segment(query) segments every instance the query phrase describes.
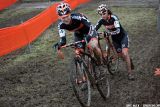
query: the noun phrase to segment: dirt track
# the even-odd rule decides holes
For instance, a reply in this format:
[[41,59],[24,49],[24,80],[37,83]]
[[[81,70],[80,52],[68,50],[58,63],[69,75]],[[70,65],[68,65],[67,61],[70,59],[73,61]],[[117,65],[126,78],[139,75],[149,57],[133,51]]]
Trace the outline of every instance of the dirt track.
[[[3,57],[0,60],[1,61],[0,68],[0,107],[80,107],[74,95],[69,83],[68,78],[68,74],[66,68],[66,63],[60,63],[53,61],[52,57],[45,54],[41,56],[30,60],[30,61],[22,63],[15,63],[9,58],[13,59],[18,56],[13,56],[11,55]],[[135,64],[135,73],[136,81],[127,81],[126,71],[124,67],[120,68],[120,73],[115,76],[112,80],[111,85],[112,90],[111,97],[105,103],[102,99],[98,94],[93,98],[92,102],[94,102],[91,107],[124,107],[128,104],[160,104],[160,78],[153,76],[153,72],[155,67],[160,67],[160,34],[153,35],[153,34],[150,30],[146,28],[143,32],[142,30],[139,36],[135,35],[130,36],[131,43],[130,46],[130,52]],[[137,27],[143,27],[143,23]],[[151,26],[155,28],[152,24]]]

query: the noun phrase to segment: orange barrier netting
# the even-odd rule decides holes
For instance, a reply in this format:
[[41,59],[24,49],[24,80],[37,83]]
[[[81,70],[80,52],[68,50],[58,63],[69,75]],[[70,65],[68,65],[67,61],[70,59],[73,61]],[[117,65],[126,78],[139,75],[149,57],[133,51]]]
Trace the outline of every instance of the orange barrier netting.
[[8,7],[16,2],[18,0],[0,0],[0,11],[3,10],[3,9]]
[[[0,29],[0,56],[6,55],[7,54],[28,44],[34,40],[52,24],[52,23],[57,21],[58,17],[56,13],[56,6],[59,4],[57,3],[51,6],[36,16],[27,21],[22,24],[16,26],[4,28]],[[73,0],[65,0],[65,2],[69,3],[72,9],[73,9],[77,6],[81,4],[90,1],[88,0],[79,0],[81,1]]]

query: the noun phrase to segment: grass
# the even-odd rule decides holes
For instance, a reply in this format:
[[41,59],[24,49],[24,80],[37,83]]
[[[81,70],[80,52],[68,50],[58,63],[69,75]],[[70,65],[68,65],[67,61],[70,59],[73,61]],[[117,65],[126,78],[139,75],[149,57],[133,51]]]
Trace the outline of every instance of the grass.
[[[9,105],[11,104],[15,106],[45,106],[45,104],[51,104],[56,107],[56,103],[63,103],[58,105],[60,107],[65,103],[64,99],[68,100],[67,104],[71,104],[68,101],[72,102],[77,100],[76,99],[70,100],[67,98],[75,97],[71,93],[71,88],[67,85],[68,83],[66,77],[66,70],[69,59],[70,61],[72,49],[64,49],[63,51],[65,54],[65,60],[63,61],[57,59],[56,54],[52,48],[53,43],[56,43],[59,39],[57,27],[57,24],[53,24],[55,25],[48,29],[38,38],[31,44],[32,49],[30,53],[25,53],[21,55],[17,55],[17,57],[13,59],[9,59],[11,63],[4,64],[0,70],[2,83],[1,88],[2,86],[1,94],[2,98],[1,99],[2,106],[3,102]],[[144,38],[147,31],[148,35],[153,35],[157,33],[155,32],[156,26],[156,13],[154,9],[150,8],[131,8],[115,7],[111,9],[115,14],[119,16],[120,21],[123,26],[129,33],[130,37],[138,37],[135,39]],[[148,90],[146,84],[143,84],[145,80],[146,82],[145,75],[141,75],[136,77],[140,77],[135,83],[135,85],[133,93],[129,93],[133,90],[127,91],[132,88],[133,82],[129,83],[126,90],[120,88],[120,90],[113,90],[113,94],[114,98],[119,97],[122,95],[125,96],[131,95],[132,99],[131,103],[138,102],[140,103],[144,102],[143,99],[146,101],[150,93],[148,91],[150,91],[153,95],[154,90],[150,89]],[[78,11],[86,14],[91,21],[95,24],[99,18],[99,17],[96,13],[95,9],[91,8],[92,9],[83,8]],[[120,74],[121,77],[112,82],[113,83],[117,82],[121,88],[121,86],[129,81],[125,81],[126,78]],[[70,42],[72,41],[72,33],[67,31],[67,41]],[[134,47],[139,48],[136,50],[141,50],[143,48],[135,47],[138,45],[134,43]],[[141,92],[145,92],[144,95],[148,95],[143,97],[143,93],[140,94],[140,97],[137,95]],[[122,97],[124,101],[128,101],[129,96],[126,99]],[[144,98],[141,100],[137,102],[137,98]],[[142,85],[147,88],[140,89]],[[153,83],[151,87],[155,85],[152,81],[148,84]],[[142,62],[136,64],[146,64]],[[141,69],[144,70],[144,68],[140,68],[141,66],[137,66]],[[65,96],[62,94],[67,91]],[[147,40],[148,45],[151,42]],[[117,92],[123,92],[121,93],[117,95]],[[124,81],[120,81],[124,77]],[[143,79],[141,76],[144,76],[144,81]],[[143,55],[142,53],[137,55]],[[115,103],[116,100],[111,103]],[[142,45],[144,45],[145,40]],[[131,51],[136,51],[135,49]],[[142,74],[146,73],[143,71],[143,72]],[[137,73],[140,71],[136,71]],[[119,82],[116,80],[120,80]],[[71,94],[71,96],[67,96]],[[152,98],[154,98],[151,94]],[[142,58],[141,57],[136,58]],[[127,92],[127,94],[124,93]],[[69,106],[65,105],[63,106]],[[146,53],[147,55],[147,50]],[[140,60],[142,59],[137,59]],[[115,88],[117,87],[112,87]]]
[[14,8],[16,9],[7,9],[0,13],[0,23],[4,21],[6,21],[17,17],[18,18],[22,18],[20,16],[24,17],[22,16],[28,13],[30,13],[34,11],[42,11],[43,9],[27,8],[21,9]]
[[[156,11],[152,8],[141,8],[117,7],[113,7],[112,10],[117,16],[119,16],[120,21],[124,28],[128,31],[129,35],[131,34],[133,36],[142,36],[145,31],[147,30],[151,30],[151,33],[155,33],[156,25]],[[49,61],[52,61],[57,58],[55,57],[57,56],[53,49],[52,50],[52,45],[58,41],[59,41],[58,31],[57,28],[57,23],[56,25],[47,30],[35,41],[31,44],[32,50],[30,54],[25,54],[18,56],[13,60],[15,63],[20,62],[24,62],[28,61],[37,57],[41,58],[42,55],[48,56],[52,59]],[[97,21],[100,17],[96,14],[96,10],[92,9],[85,8],[83,9],[78,10],[78,12],[81,12],[87,15],[91,22],[93,22],[93,24],[96,24]],[[70,49],[64,49],[66,60],[63,61],[65,61],[69,60],[71,56],[70,52],[72,52],[72,50]],[[72,41],[72,34],[71,32],[67,32],[67,38],[68,42],[71,41]],[[31,10],[23,10],[25,11],[19,10],[19,12],[14,13],[10,16],[15,16],[20,14],[21,12],[24,13],[29,11]],[[10,13],[9,11],[5,13],[3,13],[3,17],[8,16],[6,15]],[[104,30],[103,26],[100,30]],[[148,29],[145,28],[148,26]],[[60,64],[60,61],[59,62]]]

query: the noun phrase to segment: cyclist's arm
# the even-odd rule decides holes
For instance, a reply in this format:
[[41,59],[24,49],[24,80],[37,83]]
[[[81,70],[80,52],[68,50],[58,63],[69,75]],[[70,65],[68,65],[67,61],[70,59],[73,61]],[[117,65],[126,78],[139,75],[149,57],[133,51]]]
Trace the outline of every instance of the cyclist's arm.
[[110,33],[111,35],[115,35],[120,34],[120,23],[117,17],[114,17],[115,20],[113,25],[115,26],[113,27],[117,29],[115,31],[111,31]]
[[62,46],[66,44],[66,33],[64,29],[63,30],[60,23],[58,26],[59,34],[60,38],[59,45]]
[[80,14],[78,18],[77,16],[77,20],[78,20],[83,24],[86,26],[90,27],[91,23],[85,15],[81,14]]
[[101,27],[102,23],[102,19],[100,19],[97,23],[95,27],[96,31]]

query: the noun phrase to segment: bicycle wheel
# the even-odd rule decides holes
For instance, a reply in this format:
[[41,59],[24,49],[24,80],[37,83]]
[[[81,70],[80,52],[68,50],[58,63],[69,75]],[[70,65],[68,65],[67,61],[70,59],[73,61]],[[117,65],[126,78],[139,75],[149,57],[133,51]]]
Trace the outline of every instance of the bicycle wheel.
[[[89,79],[91,83],[91,85],[93,87],[95,86],[95,77],[96,77],[95,66],[96,66],[95,61],[90,56],[85,55],[85,61],[83,60],[84,63],[84,67],[86,67],[86,69],[88,69],[87,74]],[[85,63],[86,62],[86,63]]]
[[106,100],[110,95],[110,87],[109,74],[107,74],[107,72],[105,69],[103,70],[94,71],[97,73],[95,78],[96,80],[96,85],[97,89],[104,100]]
[[[90,56],[86,56],[87,61],[87,65],[89,73],[88,71],[87,74],[88,72],[88,76],[92,84],[92,86],[96,85],[98,91],[104,100],[106,100],[110,95],[110,86],[109,79],[109,75],[108,75],[106,70],[101,70],[103,71],[96,69],[100,66],[97,66],[96,61],[95,59]],[[107,65],[104,65],[106,69],[107,69]],[[105,60],[106,62],[108,61],[106,60]]]
[[71,62],[70,75],[70,79],[72,86],[74,92],[78,100],[82,107],[89,107],[91,102],[91,91],[90,82],[87,75],[86,71],[86,67],[85,69],[83,62],[81,58],[76,58]]
[[[108,75],[106,70],[101,70],[103,71],[96,69],[100,66],[96,66],[96,62],[95,61],[93,58],[87,56],[87,62],[88,62],[87,64],[89,72],[88,76],[92,84],[93,87],[95,83],[96,86],[98,91],[104,100],[106,100],[110,95],[110,86],[109,79],[109,75]],[[106,68],[107,70],[107,65]]]
[[111,49],[108,49],[107,63],[107,67],[110,74],[113,75],[118,71],[119,62],[119,58],[117,54],[114,50],[110,48]]

